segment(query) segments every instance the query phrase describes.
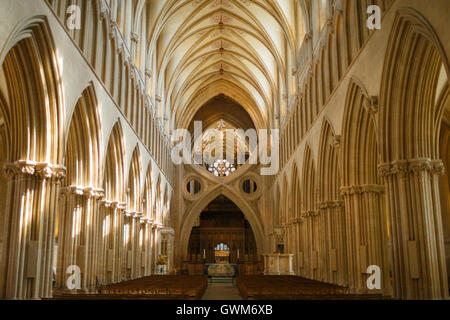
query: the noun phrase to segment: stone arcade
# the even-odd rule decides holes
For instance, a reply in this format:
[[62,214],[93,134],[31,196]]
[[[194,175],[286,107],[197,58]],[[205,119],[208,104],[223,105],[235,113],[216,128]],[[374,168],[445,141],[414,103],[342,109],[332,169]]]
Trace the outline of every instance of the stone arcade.
[[[450,35],[448,28],[450,1],[446,0],[51,0],[0,0],[0,299],[45,299],[68,293],[67,280],[75,266],[81,271],[76,294],[92,294],[109,285],[124,283],[126,294],[136,294],[131,287],[141,282],[155,285],[173,276],[204,280],[196,291],[160,284],[173,295],[200,296],[205,285],[205,264],[213,263],[214,248],[220,245],[242,276],[261,276],[263,280],[240,279],[240,291],[249,283],[267,283],[276,288],[278,283],[264,274],[264,257],[289,257],[289,276],[281,279],[312,288],[320,282],[338,293],[404,299],[448,299],[450,266]],[[185,129],[194,137],[194,121],[201,121],[203,129],[233,130],[232,139],[222,141],[224,158],[208,164],[174,164],[170,156],[179,139],[172,139],[177,129]],[[264,141],[279,159],[279,170],[267,176],[260,173],[267,163],[250,164],[248,148],[251,144],[241,133],[249,130],[279,132],[279,142],[273,136]],[[380,29],[367,27],[368,7],[376,4],[381,13]],[[199,144],[202,152],[216,146],[218,137],[204,135]],[[381,277],[376,286],[368,287],[370,265],[379,267]],[[228,199],[224,207],[215,205],[219,199]],[[161,295],[156,286],[147,295]],[[245,156],[245,164],[236,162],[238,155]],[[202,224],[209,213],[213,222]]]

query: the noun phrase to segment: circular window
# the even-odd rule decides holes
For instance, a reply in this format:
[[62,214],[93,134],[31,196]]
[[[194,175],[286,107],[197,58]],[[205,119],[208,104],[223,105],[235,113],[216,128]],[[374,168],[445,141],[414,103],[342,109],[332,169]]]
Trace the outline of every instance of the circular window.
[[225,177],[236,171],[236,170],[235,166],[227,161],[228,160],[222,159],[224,160],[217,160],[213,165],[207,166],[207,170],[213,174],[218,177]]
[[254,194],[257,190],[257,186],[256,182],[251,179],[246,179],[242,184],[242,188],[245,193],[250,194]]
[[194,179],[193,180],[189,180],[186,185],[186,189],[189,195],[194,195],[198,194],[201,190],[201,183],[198,181]]

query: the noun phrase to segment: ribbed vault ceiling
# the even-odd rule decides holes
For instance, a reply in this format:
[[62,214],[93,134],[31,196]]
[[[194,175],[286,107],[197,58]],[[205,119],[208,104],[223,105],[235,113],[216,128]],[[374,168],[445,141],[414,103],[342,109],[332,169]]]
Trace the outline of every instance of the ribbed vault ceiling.
[[152,28],[150,53],[155,64],[154,69],[157,93],[161,98],[160,107],[164,117],[171,121],[171,127],[188,127],[195,114],[201,106],[220,93],[224,94],[236,101],[246,109],[257,128],[273,125],[273,118],[279,111],[280,97],[288,96],[289,68],[288,62],[293,59],[296,40],[298,2],[293,0],[276,1],[272,0],[155,0],[151,2],[151,21],[156,21]]

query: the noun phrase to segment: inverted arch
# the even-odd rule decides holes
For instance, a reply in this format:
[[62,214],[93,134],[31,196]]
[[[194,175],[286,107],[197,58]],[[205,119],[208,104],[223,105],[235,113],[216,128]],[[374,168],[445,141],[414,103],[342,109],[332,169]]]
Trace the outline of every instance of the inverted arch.
[[185,216],[183,219],[184,222],[181,227],[179,242],[180,252],[183,256],[188,250],[189,238],[196,219],[208,204],[219,196],[223,195],[233,202],[243,213],[246,218],[249,222],[255,237],[258,254],[262,254],[265,248],[264,243],[264,230],[257,214],[251,206],[243,199],[237,195],[230,189],[222,186],[217,186],[217,187],[197,201]]

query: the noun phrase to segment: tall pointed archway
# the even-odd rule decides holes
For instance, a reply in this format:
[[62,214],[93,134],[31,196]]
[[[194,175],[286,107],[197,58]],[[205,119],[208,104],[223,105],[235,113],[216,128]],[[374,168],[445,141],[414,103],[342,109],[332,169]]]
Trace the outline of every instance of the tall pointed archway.
[[223,186],[218,186],[198,200],[196,202],[186,214],[182,220],[183,222],[181,226],[178,241],[179,256],[182,258],[187,254],[190,234],[196,220],[200,215],[204,208],[211,202],[218,197],[222,195],[226,197],[236,205],[242,212],[250,225],[255,238],[256,247],[256,251],[258,255],[262,254],[266,248],[264,232],[258,213],[254,209],[248,202],[234,193],[234,191]]

